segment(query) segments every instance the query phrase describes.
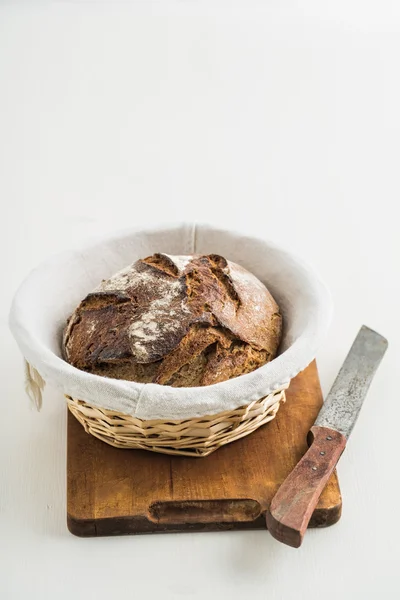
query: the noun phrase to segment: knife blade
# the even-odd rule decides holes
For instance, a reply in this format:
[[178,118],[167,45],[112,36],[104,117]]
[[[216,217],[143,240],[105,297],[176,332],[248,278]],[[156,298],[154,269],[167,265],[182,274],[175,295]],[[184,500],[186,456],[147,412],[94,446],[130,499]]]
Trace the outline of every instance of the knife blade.
[[366,326],[362,326],[330,391],[323,405],[315,422],[315,426],[329,427],[338,431],[348,438],[356,422],[363,402],[376,371],[388,346],[387,340],[379,334]]
[[362,326],[310,431],[310,446],[307,452],[282,484],[272,500],[270,508],[266,515],[267,527],[271,534],[281,542],[294,547],[300,547],[311,516],[320,496],[342,453],[355,424],[374,375],[386,351],[388,343],[384,337],[366,326]]

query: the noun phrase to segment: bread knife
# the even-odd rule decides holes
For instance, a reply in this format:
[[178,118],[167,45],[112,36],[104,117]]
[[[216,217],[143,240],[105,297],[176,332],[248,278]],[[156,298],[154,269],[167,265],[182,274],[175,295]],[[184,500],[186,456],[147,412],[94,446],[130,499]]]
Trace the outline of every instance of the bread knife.
[[300,547],[315,506],[345,447],[356,421],[374,375],[386,351],[388,344],[386,339],[366,326],[362,326],[309,433],[309,449],[293,470],[284,481],[273,498],[269,510],[266,515],[267,528],[278,541],[296,548]]

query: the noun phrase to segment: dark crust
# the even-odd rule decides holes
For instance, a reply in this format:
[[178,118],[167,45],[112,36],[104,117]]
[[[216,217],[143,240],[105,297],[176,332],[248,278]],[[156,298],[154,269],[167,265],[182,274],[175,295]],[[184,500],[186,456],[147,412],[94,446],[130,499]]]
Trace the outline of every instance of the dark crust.
[[[185,264],[163,254],[155,254],[133,264],[118,280],[111,278],[84,299],[69,319],[63,336],[63,350],[66,360],[80,369],[110,377],[175,386],[209,385],[252,371],[275,357],[281,339],[282,321],[278,306],[266,288],[242,268],[217,255],[195,255]],[[149,306],[157,306],[154,314],[149,312]],[[150,322],[149,313],[154,319],[154,323]]]

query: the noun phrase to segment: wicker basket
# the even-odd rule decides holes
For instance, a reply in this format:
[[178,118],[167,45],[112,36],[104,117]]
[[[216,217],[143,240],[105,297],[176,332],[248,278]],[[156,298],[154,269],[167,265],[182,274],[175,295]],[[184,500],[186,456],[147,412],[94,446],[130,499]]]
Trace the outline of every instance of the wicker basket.
[[[136,448],[169,454],[199,457],[206,456],[222,446],[249,434],[275,417],[290,381],[313,360],[318,347],[325,335],[331,312],[329,293],[314,271],[290,253],[263,240],[206,225],[178,224],[149,230],[140,228],[117,233],[48,260],[29,275],[15,295],[10,314],[10,326],[26,361],[26,389],[39,410],[45,381],[54,386],[66,396],[69,409],[88,432],[103,441],[118,448]],[[177,388],[105,378],[76,369],[63,360],[60,343],[62,329],[68,317],[83,297],[101,281],[141,256],[149,255],[166,248],[170,254],[218,253],[242,265],[266,283],[281,308],[285,324],[280,356],[248,374],[202,388]]]
[[115,447],[127,449],[140,449],[174,455],[204,457],[226,444],[246,436],[276,417],[281,403],[285,401],[285,390],[288,384],[263,398],[235,410],[225,411],[218,414],[178,421],[170,420],[143,420],[121,413],[93,406],[83,401],[66,396],[69,410],[83,426],[86,432]]

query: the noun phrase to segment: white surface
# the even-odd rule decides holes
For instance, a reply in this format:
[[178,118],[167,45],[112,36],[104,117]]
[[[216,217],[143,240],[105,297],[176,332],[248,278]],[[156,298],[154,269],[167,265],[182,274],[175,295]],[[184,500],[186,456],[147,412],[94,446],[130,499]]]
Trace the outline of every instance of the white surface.
[[[357,1],[247,2],[245,10],[217,1],[209,2],[113,4],[104,3],[57,3],[41,8],[3,4],[0,9],[0,177],[2,282],[1,329],[3,425],[0,440],[0,594],[3,599],[178,598],[360,599],[399,598],[400,588],[398,539],[399,455],[399,269],[400,239],[398,222],[400,138],[400,7],[398,3]],[[339,467],[343,500],[342,520],[330,529],[309,532],[300,551],[281,546],[264,531],[230,533],[151,536],[83,540],[70,536],[65,526],[65,411],[55,392],[47,392],[42,415],[30,411],[23,391],[21,356],[6,327],[6,317],[13,292],[27,272],[50,254],[103,229],[176,217],[205,220],[250,231],[286,243],[319,269],[333,292],[336,311],[328,342],[318,355],[323,389],[327,392],[360,324],[365,323],[387,336],[391,344]]]
[[[295,256],[265,241],[207,225],[190,223],[118,232],[100,238],[94,243],[81,245],[70,252],[64,252],[44,262],[26,278],[14,297],[10,314],[10,327],[24,357],[38,372],[45,382],[61,392],[60,399],[65,395],[86,401],[93,405],[148,420],[161,419],[189,419],[236,409],[286,387],[292,379],[312,361],[325,339],[332,315],[332,303],[330,294],[314,270]],[[203,387],[179,388],[109,379],[77,369],[62,359],[61,341],[66,322],[81,300],[101,282],[137,260],[161,251],[180,254],[219,254],[248,269],[266,285],[278,303],[284,319],[284,327],[280,355],[275,360],[244,376],[208,386],[206,394]],[[258,280],[247,272],[247,276],[254,281],[250,298],[256,304],[264,299],[257,300]],[[265,410],[276,401],[272,396],[264,406]],[[231,266],[231,274],[234,279],[237,264]]]

